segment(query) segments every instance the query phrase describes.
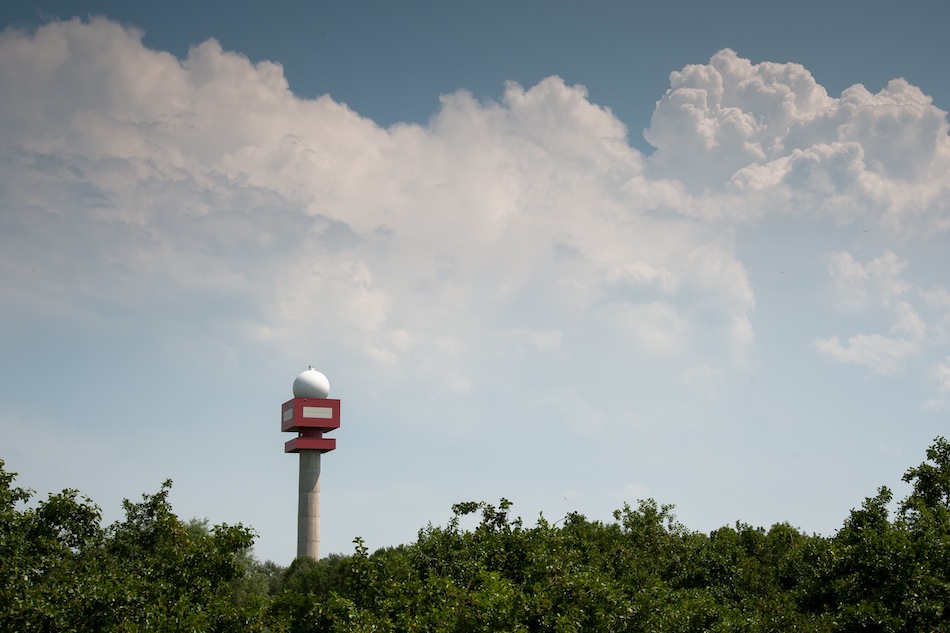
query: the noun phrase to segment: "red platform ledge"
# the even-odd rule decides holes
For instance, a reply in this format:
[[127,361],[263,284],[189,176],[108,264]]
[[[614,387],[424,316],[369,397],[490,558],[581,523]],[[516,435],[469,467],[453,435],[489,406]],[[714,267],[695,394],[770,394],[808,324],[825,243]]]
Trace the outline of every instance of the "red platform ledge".
[[286,442],[284,447],[285,453],[296,453],[302,450],[316,450],[323,453],[335,450],[336,446],[336,438],[297,437]]

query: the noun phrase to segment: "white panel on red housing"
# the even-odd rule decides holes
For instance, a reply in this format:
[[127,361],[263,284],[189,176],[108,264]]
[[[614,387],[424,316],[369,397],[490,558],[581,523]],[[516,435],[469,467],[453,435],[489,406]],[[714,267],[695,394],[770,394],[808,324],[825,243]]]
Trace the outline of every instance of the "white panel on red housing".
[[329,407],[316,407],[304,406],[302,409],[302,414],[304,418],[317,419],[331,419],[333,415],[333,410]]

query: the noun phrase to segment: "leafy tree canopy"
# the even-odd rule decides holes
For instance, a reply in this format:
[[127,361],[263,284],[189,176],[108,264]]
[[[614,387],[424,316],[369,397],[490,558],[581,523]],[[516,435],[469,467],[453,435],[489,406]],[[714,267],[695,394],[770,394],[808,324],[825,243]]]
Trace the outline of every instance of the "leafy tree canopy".
[[[886,486],[853,510],[833,536],[808,535],[784,522],[765,529],[738,522],[704,534],[687,529],[676,520],[672,507],[647,499],[617,510],[611,522],[591,521],[574,512],[552,524],[541,516],[532,528],[513,515],[510,501],[457,503],[446,526],[425,526],[414,543],[370,552],[358,537],[352,555],[333,554],[319,561],[299,559],[285,569],[271,562],[261,563],[250,554],[254,533],[246,527],[179,521],[168,501],[171,482],[137,502],[124,502],[125,518],[103,528],[99,508],[70,489],[28,507],[32,492],[18,487],[0,460],[0,631],[228,631],[355,632],[360,631],[517,632],[866,631],[893,632],[950,631],[950,442],[937,437],[924,462],[904,474],[912,492],[898,504]],[[466,514],[480,517],[474,530],[459,527]]]

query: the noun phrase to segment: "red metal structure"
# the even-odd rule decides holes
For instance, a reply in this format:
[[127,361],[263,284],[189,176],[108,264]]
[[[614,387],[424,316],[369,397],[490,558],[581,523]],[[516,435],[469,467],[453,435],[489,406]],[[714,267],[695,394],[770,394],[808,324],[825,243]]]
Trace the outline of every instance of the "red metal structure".
[[340,399],[295,398],[286,402],[282,406],[281,431],[286,432],[297,432],[298,436],[286,442],[284,447],[285,453],[298,453],[302,450],[314,450],[323,453],[336,449],[336,438],[323,438],[323,434],[340,427]]

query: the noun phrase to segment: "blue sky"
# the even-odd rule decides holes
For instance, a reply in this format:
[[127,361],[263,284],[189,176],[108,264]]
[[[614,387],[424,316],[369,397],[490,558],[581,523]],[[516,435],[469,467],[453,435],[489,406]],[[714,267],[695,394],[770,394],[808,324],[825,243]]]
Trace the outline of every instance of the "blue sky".
[[348,552],[356,535],[373,547],[409,542],[426,522],[444,523],[457,501],[510,499],[526,521],[578,511],[604,521],[624,503],[647,497],[674,504],[683,524],[703,532],[738,520],[765,526],[781,521],[828,535],[880,484],[900,488],[900,476],[946,428],[950,402],[950,284],[946,243],[950,226],[950,160],[945,3],[808,2],[779,8],[757,3],[481,3],[448,9],[440,3],[163,4],[13,2],[0,8],[0,458],[38,493],[77,487],[116,519],[121,502],[174,479],[173,502],[181,516],[250,524],[258,530],[257,555],[287,564],[295,551],[296,458],[283,454],[278,413],[296,375],[311,363],[327,375],[344,414],[336,451],[324,458],[322,552]]

